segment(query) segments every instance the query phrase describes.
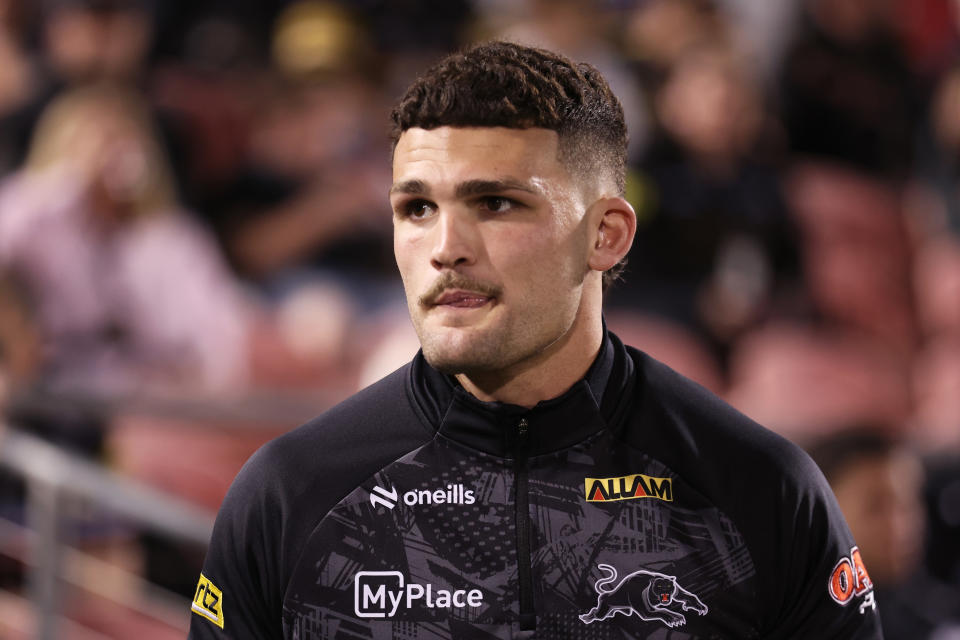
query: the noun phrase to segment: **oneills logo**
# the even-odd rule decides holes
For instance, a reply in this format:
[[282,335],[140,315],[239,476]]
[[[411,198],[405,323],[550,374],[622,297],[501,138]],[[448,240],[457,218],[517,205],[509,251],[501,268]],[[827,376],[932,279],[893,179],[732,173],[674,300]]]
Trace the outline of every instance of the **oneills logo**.
[[196,614],[208,619],[222,629],[224,628],[223,600],[222,592],[207,578],[201,574],[195,595],[190,609]]
[[653,477],[642,474],[635,474],[621,477],[605,478],[585,478],[585,499],[589,502],[601,502],[643,498],[652,498],[673,502],[672,480],[668,478],[661,478]]
[[374,487],[369,496],[370,502],[374,507],[381,505],[391,510],[395,508],[400,501],[409,506],[419,505],[444,504],[473,505],[477,500],[473,490],[466,489],[463,484],[448,484],[445,488],[432,490],[412,490],[400,495],[395,487],[391,487],[389,491],[379,486]]

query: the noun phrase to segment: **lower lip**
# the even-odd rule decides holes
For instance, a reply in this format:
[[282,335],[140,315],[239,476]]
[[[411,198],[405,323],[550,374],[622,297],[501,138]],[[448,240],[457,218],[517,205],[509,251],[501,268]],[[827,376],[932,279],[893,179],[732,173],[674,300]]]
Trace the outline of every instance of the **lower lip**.
[[450,319],[461,317],[465,318],[472,317],[476,313],[486,313],[493,305],[496,299],[490,298],[468,298],[434,305],[431,309],[441,317],[446,317]]
[[444,308],[469,309],[480,308],[488,304],[493,299],[487,298],[464,298],[449,302],[442,303],[435,305],[439,308]]

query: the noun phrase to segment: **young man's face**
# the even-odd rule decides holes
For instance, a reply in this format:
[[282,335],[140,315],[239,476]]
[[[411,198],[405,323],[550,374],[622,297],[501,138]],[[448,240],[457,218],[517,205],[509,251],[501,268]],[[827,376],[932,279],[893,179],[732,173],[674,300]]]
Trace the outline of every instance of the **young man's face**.
[[411,316],[427,361],[446,373],[480,374],[519,370],[548,356],[553,345],[561,343],[573,324],[580,307],[591,237],[583,216],[588,205],[581,187],[558,160],[558,135],[546,129],[468,128],[443,127],[431,130],[412,128],[401,135],[394,154],[391,204],[394,214],[394,246]]

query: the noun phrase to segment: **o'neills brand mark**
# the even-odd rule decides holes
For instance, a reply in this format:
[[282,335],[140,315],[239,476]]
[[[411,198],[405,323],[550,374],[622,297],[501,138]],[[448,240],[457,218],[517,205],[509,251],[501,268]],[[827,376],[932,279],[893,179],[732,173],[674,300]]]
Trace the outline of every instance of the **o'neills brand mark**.
[[457,504],[470,505],[475,503],[474,491],[465,489],[464,484],[454,484],[452,485],[446,485],[445,489],[425,490],[411,490],[403,494],[403,500],[406,505],[439,504]]
[[634,474],[626,476],[609,478],[585,478],[585,499],[589,502],[601,502],[643,498],[653,498],[668,501],[673,501],[672,482],[671,478],[663,478],[653,477],[642,474]]
[[[465,488],[463,484],[448,484],[445,488],[432,490],[427,489],[406,491],[402,496],[403,503],[409,506],[429,504],[448,504],[471,505],[476,502],[474,491]],[[376,485],[370,494],[370,501],[373,506],[382,505],[392,510],[398,502],[398,491],[392,486],[389,491]]]
[[478,589],[449,589],[437,588],[430,584],[406,583],[402,573],[395,571],[361,571],[355,574],[355,614],[361,618],[393,618],[401,607],[408,610],[417,607],[432,609],[462,609],[468,607],[476,608],[483,604],[483,593]]

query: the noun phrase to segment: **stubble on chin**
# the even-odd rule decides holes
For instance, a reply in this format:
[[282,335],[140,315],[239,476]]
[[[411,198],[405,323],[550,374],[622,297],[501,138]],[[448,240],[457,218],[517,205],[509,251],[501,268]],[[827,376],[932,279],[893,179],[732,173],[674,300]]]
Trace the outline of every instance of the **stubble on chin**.
[[418,324],[417,329],[424,357],[431,366],[441,372],[449,375],[466,374],[492,370],[501,366],[498,345],[489,343],[490,336],[464,335],[465,329],[446,328],[438,330],[427,329],[422,324]]

